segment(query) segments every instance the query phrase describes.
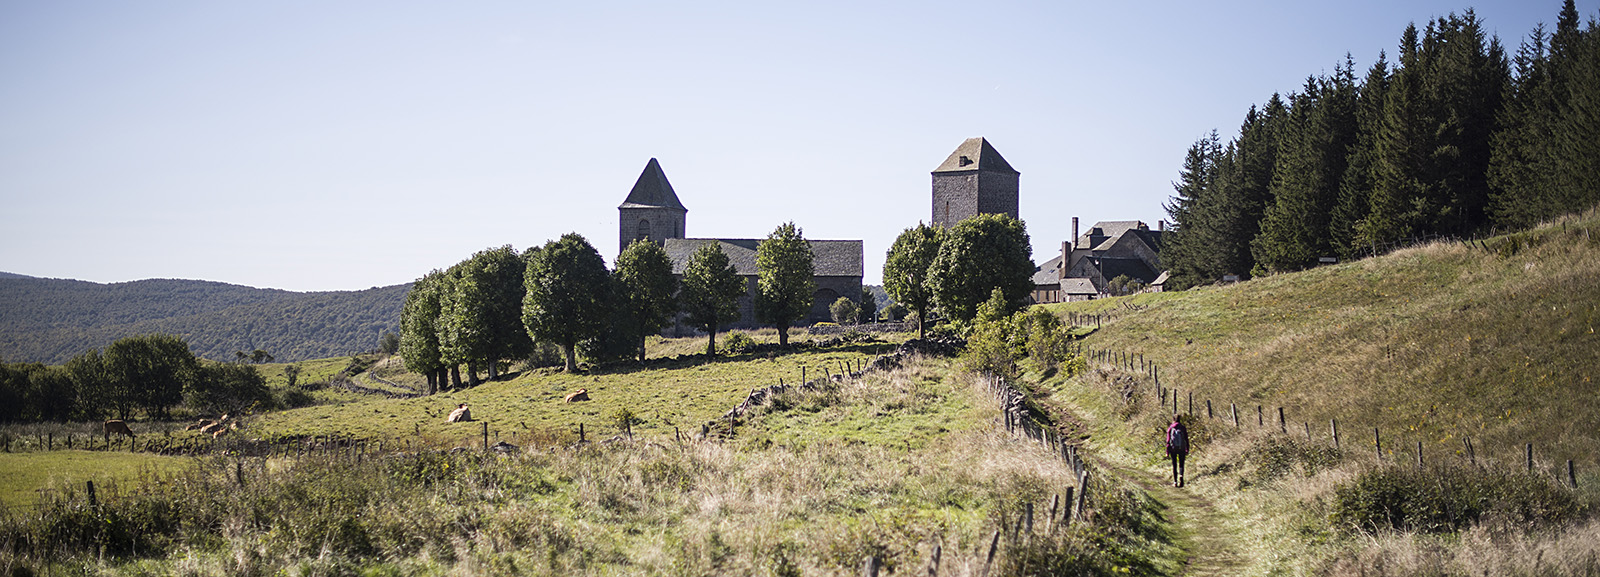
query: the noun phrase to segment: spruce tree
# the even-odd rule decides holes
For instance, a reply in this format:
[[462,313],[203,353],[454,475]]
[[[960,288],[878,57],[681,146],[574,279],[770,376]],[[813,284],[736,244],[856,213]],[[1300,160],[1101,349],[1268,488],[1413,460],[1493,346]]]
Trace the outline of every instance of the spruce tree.
[[1170,272],[1170,284],[1178,290],[1215,281],[1220,273],[1215,267],[1214,235],[1209,234],[1213,225],[1207,219],[1215,213],[1210,201],[1214,193],[1217,165],[1223,153],[1217,132],[1213,130],[1209,135],[1196,141],[1187,152],[1178,180],[1173,183],[1175,194],[1165,208],[1173,225],[1164,235],[1160,254],[1161,260]]
[[1360,87],[1355,110],[1355,138],[1346,157],[1346,168],[1339,183],[1339,196],[1329,222],[1329,239],[1334,251],[1342,259],[1351,259],[1365,252],[1359,241],[1359,225],[1370,213],[1375,178],[1374,167],[1378,138],[1384,115],[1384,104],[1390,81],[1390,72],[1385,53],[1380,52],[1379,58],[1369,70]]

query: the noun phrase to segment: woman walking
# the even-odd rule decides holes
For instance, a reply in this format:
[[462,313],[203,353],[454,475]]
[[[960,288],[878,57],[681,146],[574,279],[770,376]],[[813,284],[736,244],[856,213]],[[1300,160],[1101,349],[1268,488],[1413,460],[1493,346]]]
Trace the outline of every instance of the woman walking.
[[1186,428],[1181,419],[1181,415],[1175,415],[1166,432],[1166,450],[1172,464],[1173,472],[1173,486],[1178,487],[1184,486],[1184,466],[1189,447]]

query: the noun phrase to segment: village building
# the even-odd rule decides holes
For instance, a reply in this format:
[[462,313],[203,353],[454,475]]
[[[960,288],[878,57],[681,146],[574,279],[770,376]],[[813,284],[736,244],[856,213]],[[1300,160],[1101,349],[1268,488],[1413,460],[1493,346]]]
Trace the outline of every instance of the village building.
[[[754,301],[757,289],[756,251],[761,239],[686,238],[686,208],[679,199],[656,159],[651,158],[624,202],[619,207],[619,251],[637,240],[660,242],[673,264],[673,275],[680,280],[690,258],[699,247],[717,242],[747,286],[746,293],[737,300],[741,318],[728,324],[725,328],[751,329],[762,326],[754,314]],[[829,306],[842,296],[860,303],[864,268],[862,240],[808,240],[813,256],[815,293],[810,314],[794,326],[803,326],[831,319]],[[678,336],[689,335],[692,330],[681,324],[667,330]]]
[[932,172],[932,224],[948,228],[968,218],[982,214],[1005,214],[1019,221],[1019,172],[1012,167],[985,138],[975,137],[966,140],[942,163]]
[[1060,254],[1038,266],[1033,277],[1035,288],[1032,299],[1037,303],[1069,302],[1110,296],[1107,289],[1109,282],[1123,276],[1159,290],[1167,277],[1159,256],[1165,225],[1159,222],[1157,230],[1152,230],[1142,221],[1100,221],[1080,236],[1078,217],[1072,217],[1073,240],[1062,244]]

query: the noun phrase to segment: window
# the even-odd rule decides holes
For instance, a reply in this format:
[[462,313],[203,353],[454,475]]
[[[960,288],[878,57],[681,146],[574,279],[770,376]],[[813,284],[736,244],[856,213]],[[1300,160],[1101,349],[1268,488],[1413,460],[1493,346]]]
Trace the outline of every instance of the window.
[[638,224],[636,239],[643,240],[648,240],[651,236],[651,229],[649,221],[641,219]]

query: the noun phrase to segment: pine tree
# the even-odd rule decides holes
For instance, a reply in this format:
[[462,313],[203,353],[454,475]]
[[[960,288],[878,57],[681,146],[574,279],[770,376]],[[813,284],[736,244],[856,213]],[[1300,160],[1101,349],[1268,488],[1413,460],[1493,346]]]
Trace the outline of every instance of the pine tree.
[[1255,267],[1250,245],[1259,233],[1262,219],[1271,197],[1270,186],[1278,153],[1278,141],[1287,110],[1280,95],[1274,94],[1260,112],[1253,106],[1247,114],[1238,137],[1217,167],[1215,203],[1208,209],[1211,226],[1218,275],[1235,274],[1246,278]]
[[1370,68],[1359,89],[1355,113],[1356,134],[1346,158],[1347,164],[1339,184],[1339,197],[1329,221],[1330,244],[1341,259],[1349,259],[1365,252],[1358,241],[1360,222],[1370,214],[1372,193],[1375,181],[1374,167],[1378,137],[1383,120],[1385,99],[1390,81],[1390,72],[1385,54],[1381,52],[1377,62]]
[[1564,88],[1565,97],[1553,130],[1554,152],[1552,166],[1556,195],[1563,210],[1555,214],[1583,210],[1600,202],[1600,138],[1595,137],[1600,134],[1600,33],[1593,22],[1580,34],[1576,32],[1576,16],[1569,0],[1561,21],[1565,25],[1571,15],[1570,37],[1563,34],[1569,27],[1560,27],[1552,41],[1552,75],[1560,80],[1551,82]]
[[1210,234],[1212,225],[1207,219],[1215,185],[1217,165],[1223,153],[1217,132],[1213,130],[1209,135],[1196,141],[1187,152],[1178,180],[1173,183],[1175,194],[1165,208],[1173,225],[1164,236],[1161,251],[1161,261],[1169,268],[1171,286],[1179,290],[1216,281],[1222,272],[1215,266],[1214,235]]
[[1346,167],[1348,150],[1355,138],[1355,93],[1352,62],[1347,58],[1346,63],[1338,68],[1334,78],[1308,78],[1303,92],[1292,97],[1292,107],[1283,127],[1271,188],[1273,199],[1264,215],[1260,233],[1251,245],[1256,264],[1255,273],[1298,270],[1313,265],[1318,257],[1332,253],[1329,233],[1331,217],[1339,197],[1339,179]]

